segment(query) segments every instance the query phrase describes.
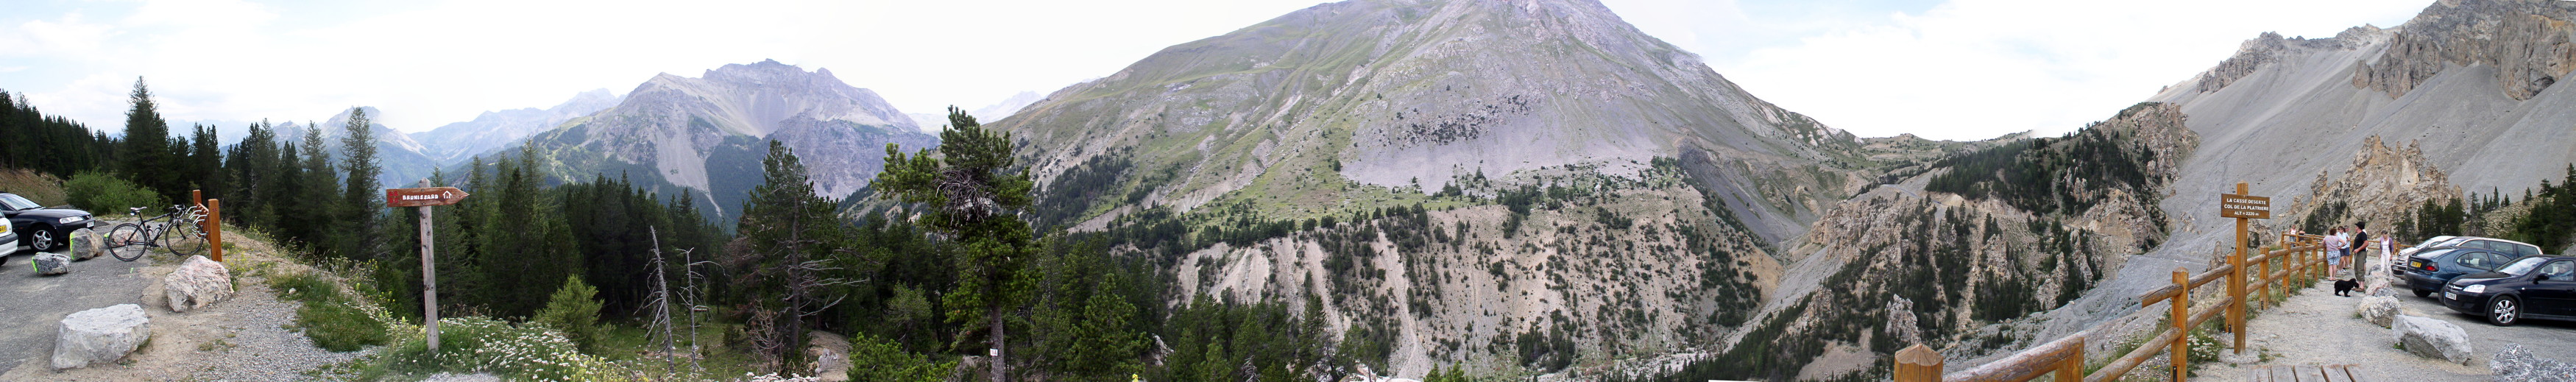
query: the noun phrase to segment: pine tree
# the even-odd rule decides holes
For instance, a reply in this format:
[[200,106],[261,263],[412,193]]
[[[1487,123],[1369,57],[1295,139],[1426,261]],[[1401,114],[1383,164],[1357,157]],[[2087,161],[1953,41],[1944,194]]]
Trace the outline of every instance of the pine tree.
[[193,189],[203,190],[204,198],[217,199],[228,197],[228,188],[222,170],[223,166],[219,140],[214,126],[196,125],[193,130],[187,156],[188,166],[183,166],[189,171],[187,175]]
[[920,217],[921,223],[961,244],[967,257],[962,261],[957,289],[943,297],[952,320],[963,323],[986,322],[991,354],[991,379],[998,382],[1006,379],[1004,311],[1016,306],[1030,283],[1022,271],[1034,244],[1031,228],[1017,216],[1031,201],[1029,194],[1033,184],[1025,170],[1013,172],[1012,142],[1008,133],[987,130],[960,108],[949,107],[951,129],[943,131],[937,158],[927,149],[907,157],[898,147],[889,143],[883,172],[872,184],[882,198],[927,206]]
[[262,227],[270,227],[274,216],[272,201],[276,195],[271,189],[277,187],[276,183],[281,177],[277,163],[279,147],[273,128],[268,122],[263,122],[250,125],[246,136],[228,150],[225,169],[227,180],[232,189],[227,195],[226,215],[243,224]]
[[377,160],[371,121],[363,108],[352,108],[341,140],[342,166],[346,173],[344,180],[346,184],[340,199],[343,205],[340,209],[343,233],[339,235],[343,254],[354,258],[371,259],[379,257],[381,237],[377,230],[381,228],[380,213],[384,208],[378,199],[381,192],[379,180],[380,166]]
[[331,240],[341,203],[328,202],[339,197],[337,170],[331,164],[331,156],[319,125],[308,121],[302,141],[305,153],[300,164],[303,175],[292,201],[286,204],[296,206],[294,213],[287,214],[280,220],[298,220],[299,229],[290,233],[292,237],[313,249],[316,254],[345,258],[349,255],[336,246],[336,240]]
[[179,172],[174,169],[175,162],[169,154],[173,151],[168,124],[157,112],[157,107],[142,77],[138,77],[129,100],[131,108],[127,114],[123,145],[118,149],[118,157],[122,162],[119,171],[138,184],[160,194],[166,200],[180,200],[184,195],[181,184],[172,184]]
[[815,194],[808,170],[792,150],[774,139],[763,162],[764,181],[750,191],[738,229],[749,248],[744,264],[751,267],[740,271],[752,282],[744,285],[748,300],[758,302],[761,309],[779,314],[773,333],[778,337],[763,341],[777,348],[760,350],[774,352],[786,370],[801,370],[805,334],[813,317],[831,305],[825,301],[838,300],[824,296],[837,281],[824,276],[823,260],[834,257],[834,248],[844,248],[843,232],[832,212],[836,206],[829,200]]

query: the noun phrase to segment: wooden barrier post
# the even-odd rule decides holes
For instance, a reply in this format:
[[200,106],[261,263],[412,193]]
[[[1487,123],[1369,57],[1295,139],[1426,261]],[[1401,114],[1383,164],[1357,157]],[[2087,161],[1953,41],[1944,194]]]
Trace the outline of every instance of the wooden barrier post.
[[2053,382],[2081,382],[2084,377],[2084,364],[2086,357],[2084,356],[2085,338],[2077,337],[2071,350],[2072,354],[2061,360]]
[[221,208],[219,199],[207,200],[208,219],[204,222],[208,236],[207,241],[210,248],[211,260],[218,262],[224,262],[224,251],[221,227]]
[[2249,219],[2269,219],[2269,198],[2250,195],[2248,183],[2241,182],[2236,184],[2234,193],[2220,195],[2221,216],[2235,219],[2236,229],[2233,245],[2234,252],[2229,259],[2230,270],[2226,276],[2228,283],[2228,300],[2217,307],[2225,310],[2227,326],[2233,337],[2233,350],[2241,355],[2246,345],[2245,317],[2246,313],[2246,247]]
[[2178,290],[2170,300],[2172,328],[2178,335],[2170,346],[2173,381],[2185,381],[2188,370],[2188,342],[2190,337],[2189,296],[2191,291],[2190,276],[2186,269],[2178,267],[2172,272],[2172,280]]
[[1941,381],[1943,370],[1944,358],[1936,352],[1921,344],[1916,344],[1898,352],[1895,356],[1896,362],[1893,381],[1898,382],[1936,382]]

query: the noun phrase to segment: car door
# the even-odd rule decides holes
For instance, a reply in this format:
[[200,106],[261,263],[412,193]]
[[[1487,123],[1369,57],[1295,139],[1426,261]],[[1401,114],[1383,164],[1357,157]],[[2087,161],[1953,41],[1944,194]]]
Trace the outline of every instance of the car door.
[[2576,260],[2562,259],[2548,263],[2535,270],[2532,283],[2522,288],[2522,294],[2527,301],[2526,308],[2533,313],[2565,316],[2576,315]]

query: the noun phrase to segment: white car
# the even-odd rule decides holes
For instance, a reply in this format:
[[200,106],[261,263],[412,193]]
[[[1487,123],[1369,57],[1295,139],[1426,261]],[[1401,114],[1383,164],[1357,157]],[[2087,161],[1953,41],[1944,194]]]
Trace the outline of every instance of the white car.
[[4,256],[7,254],[13,254],[20,248],[18,244],[19,236],[12,225],[5,219],[0,219],[0,250],[0,256]]

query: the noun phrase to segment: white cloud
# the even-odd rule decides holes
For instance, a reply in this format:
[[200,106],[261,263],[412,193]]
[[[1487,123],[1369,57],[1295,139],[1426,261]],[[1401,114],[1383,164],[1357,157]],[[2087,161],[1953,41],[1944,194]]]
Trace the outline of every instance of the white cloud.
[[[273,4],[263,0],[148,0],[51,3],[65,8],[0,17],[0,66],[33,68],[0,72],[0,88],[28,92],[42,107],[100,127],[119,125],[134,77],[146,75],[173,120],[320,119],[352,105],[378,106],[389,126],[414,132],[472,118],[484,110],[550,106],[577,92],[604,87],[622,92],[660,72],[691,76],[720,65],[774,59],[812,69],[827,68],[854,86],[874,89],[907,112],[934,112],[947,105],[976,108],[1023,91],[1049,92],[1073,82],[1108,75],[1167,46],[1225,33],[1305,7],[1321,0],[1137,0],[1082,2],[1029,0],[863,1],[742,0],[716,3],[674,0],[468,0]],[[1639,28],[1707,57],[1713,68],[1767,100],[1868,136],[1912,132],[1943,138],[1980,138],[2020,130],[2064,131],[2104,116],[2224,59],[2240,41],[2266,29],[2319,37],[2367,21],[2389,26],[2424,6],[2421,0],[2243,2],[2208,0],[2126,3],[2019,0],[1958,0],[1936,6],[1844,1],[1781,3],[1729,0],[1603,0]]]
[[[2409,18],[2427,4],[2419,0],[2313,1],[2274,1],[2184,0],[2147,3],[2034,0],[1955,0],[1922,12],[1892,14],[1875,23],[1799,38],[1796,42],[1754,49],[1735,59],[1711,58],[1711,66],[1761,98],[1867,137],[1910,133],[1944,139],[1980,139],[2027,129],[2053,135],[2081,127],[2210,67],[2232,54],[2240,42],[2266,30],[2321,38],[2367,22],[2386,27]],[[1655,24],[1646,30],[1689,28]]]

